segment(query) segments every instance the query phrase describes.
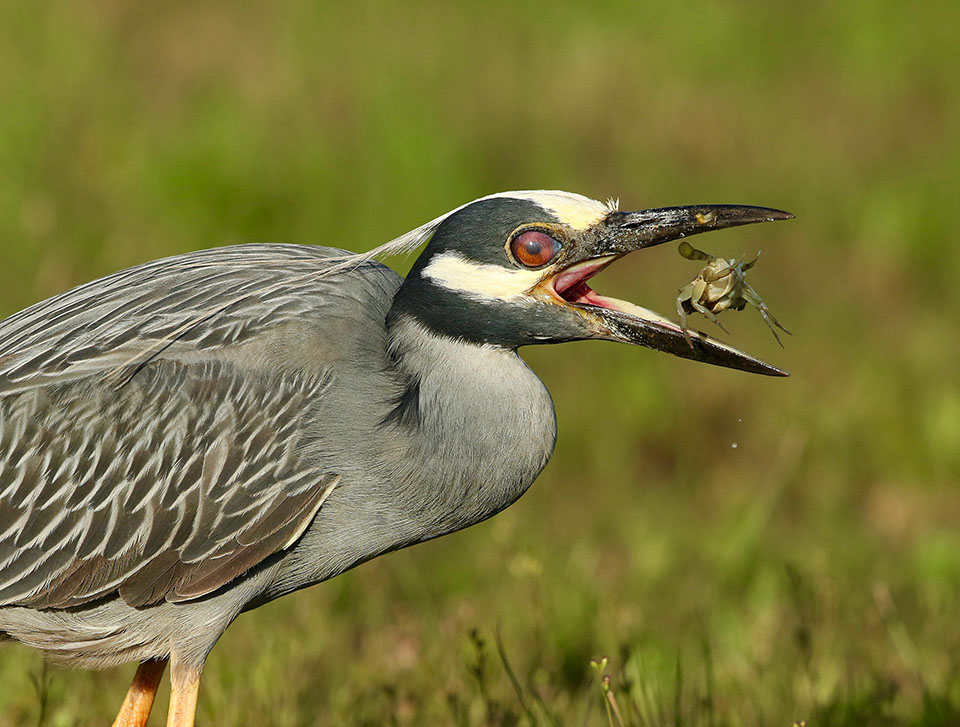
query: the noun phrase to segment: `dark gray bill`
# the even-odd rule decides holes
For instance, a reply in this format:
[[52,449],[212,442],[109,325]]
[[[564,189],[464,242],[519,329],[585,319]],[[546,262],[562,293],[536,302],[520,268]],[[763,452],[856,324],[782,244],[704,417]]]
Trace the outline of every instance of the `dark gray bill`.
[[594,308],[593,312],[603,321],[608,334],[603,338],[645,346],[683,358],[757,374],[786,377],[789,373],[723,343],[701,332],[689,329],[690,344],[679,326],[653,312],[623,301],[617,301],[621,310],[606,307]]
[[588,320],[593,337],[641,345],[688,359],[748,372],[774,376],[789,376],[786,372],[697,331],[689,330],[689,342],[679,325],[652,311],[628,302],[599,295],[585,283],[589,278],[617,259],[631,252],[702,232],[762,222],[790,219],[793,215],[784,211],[762,207],[734,205],[695,205],[630,212],[613,212],[606,218],[603,232],[585,249],[579,250],[580,262],[568,266],[545,282],[552,295],[581,310]]
[[793,218],[792,214],[781,210],[752,206],[730,205],[693,205],[628,212],[614,212],[607,219],[607,237],[604,249],[597,254],[620,254],[653,246],[692,235],[715,230],[745,225]]

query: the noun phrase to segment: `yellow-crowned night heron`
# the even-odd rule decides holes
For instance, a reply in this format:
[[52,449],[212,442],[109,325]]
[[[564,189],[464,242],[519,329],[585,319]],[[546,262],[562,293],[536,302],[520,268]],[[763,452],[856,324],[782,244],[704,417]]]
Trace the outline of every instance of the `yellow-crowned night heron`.
[[[340,573],[372,557],[476,524],[510,505],[530,486],[553,452],[556,419],[549,393],[516,353],[519,346],[589,339],[639,344],[687,358],[761,374],[782,375],[782,371],[697,332],[688,344],[679,325],[631,303],[600,296],[586,284],[590,277],[627,253],[699,232],[791,217],[774,209],[726,205],[681,207],[629,212],[564,191],[498,193],[464,205],[365,255],[298,245],[244,245],[197,252],[140,265],[43,301],[0,322],[0,634],[40,649],[53,659],[85,667],[104,667],[132,660],[142,662],[115,724],[144,724],[166,662],[171,663],[170,725],[192,725],[204,657],[238,613]],[[405,281],[372,257],[410,250],[428,242]]]

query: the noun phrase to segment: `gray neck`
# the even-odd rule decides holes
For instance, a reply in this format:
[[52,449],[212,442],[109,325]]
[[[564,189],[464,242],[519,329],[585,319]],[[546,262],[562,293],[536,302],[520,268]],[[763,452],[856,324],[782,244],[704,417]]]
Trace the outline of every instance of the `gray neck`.
[[377,394],[380,426],[366,426],[354,432],[345,431],[347,439],[333,449],[354,453],[346,460],[328,465],[343,476],[292,553],[283,562],[263,601],[323,580],[381,553],[462,529],[492,516],[518,499],[532,483],[552,455],[556,434],[556,421],[552,400],[544,385],[513,350],[462,342],[430,333],[403,316],[391,322],[389,334],[387,397]]
[[[556,435],[556,421],[552,401],[544,385],[513,350],[464,342],[433,334],[406,318],[393,324],[390,339],[392,357],[407,386],[408,395],[392,424],[395,433],[409,440],[409,455],[398,462],[400,482],[423,482],[423,488],[406,488],[411,506],[419,510],[435,536],[477,523],[513,503],[532,483],[552,454]],[[412,409],[410,392],[416,392],[416,411]]]

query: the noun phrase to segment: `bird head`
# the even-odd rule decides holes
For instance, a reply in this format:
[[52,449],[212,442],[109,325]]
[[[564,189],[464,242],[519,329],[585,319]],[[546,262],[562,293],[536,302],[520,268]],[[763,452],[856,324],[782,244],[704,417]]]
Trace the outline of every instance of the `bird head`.
[[785,375],[782,371],[702,333],[692,331],[689,343],[679,325],[656,313],[629,302],[599,295],[587,284],[591,277],[627,254],[701,232],[793,217],[789,213],[761,207],[725,205],[700,205],[627,212],[580,195],[559,191],[506,192],[475,200],[412,232],[430,238],[395,298],[390,318],[408,317],[433,334],[485,345],[514,348],[524,345],[595,339],[637,344],[690,359],[755,373]]

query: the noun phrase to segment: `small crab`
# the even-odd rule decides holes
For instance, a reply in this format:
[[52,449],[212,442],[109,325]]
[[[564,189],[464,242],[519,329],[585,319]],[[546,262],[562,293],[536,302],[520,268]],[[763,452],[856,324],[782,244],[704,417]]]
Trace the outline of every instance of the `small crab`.
[[788,330],[774,317],[758,294],[745,280],[745,273],[758,261],[759,255],[749,262],[721,258],[696,249],[684,240],[679,247],[679,253],[687,259],[710,261],[700,271],[693,281],[680,290],[677,300],[677,309],[680,319],[680,324],[688,343],[693,346],[686,324],[686,316],[697,311],[718,325],[723,331],[728,331],[716,316],[728,308],[739,311],[744,309],[747,303],[757,308],[779,344],[783,345],[774,325],[790,335]]

